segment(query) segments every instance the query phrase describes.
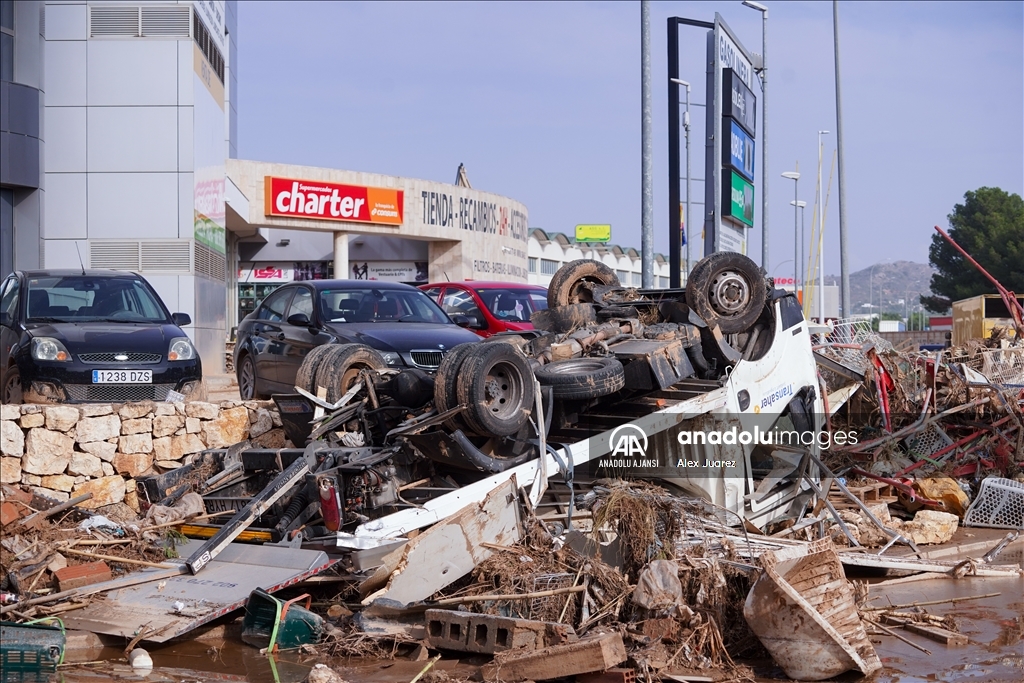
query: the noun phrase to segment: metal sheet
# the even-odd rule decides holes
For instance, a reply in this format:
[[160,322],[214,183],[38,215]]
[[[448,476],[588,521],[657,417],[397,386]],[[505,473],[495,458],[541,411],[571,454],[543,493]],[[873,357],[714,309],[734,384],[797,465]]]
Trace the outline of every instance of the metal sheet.
[[[62,615],[67,628],[132,638],[146,626],[154,633],[144,640],[162,642],[186,633],[229,612],[244,606],[251,591],[258,587],[272,593],[325,570],[335,562],[325,552],[278,547],[230,544],[204,570],[201,576],[184,574],[168,578],[155,577],[153,581],[107,593],[85,608]],[[201,542],[191,541],[178,550],[184,556],[201,546]],[[141,573],[163,574],[166,570],[150,569]],[[174,603],[182,603],[178,610]]]

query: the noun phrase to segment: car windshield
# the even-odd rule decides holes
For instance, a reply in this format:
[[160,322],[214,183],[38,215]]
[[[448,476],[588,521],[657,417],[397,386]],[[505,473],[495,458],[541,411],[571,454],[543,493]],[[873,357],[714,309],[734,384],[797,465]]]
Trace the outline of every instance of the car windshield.
[[533,312],[547,308],[546,293],[540,290],[516,289],[477,289],[477,293],[484,304],[496,319],[503,321],[513,321],[528,322]]
[[363,288],[325,289],[319,291],[319,304],[322,317],[325,321],[338,323],[391,322],[411,322],[452,324],[450,320],[438,306],[419,290],[398,290],[368,287]]
[[29,278],[27,282],[27,319],[31,321],[71,322],[94,321],[127,322],[168,322],[167,312],[149,288],[141,279],[133,277],[107,277],[83,275],[61,277],[47,276]]

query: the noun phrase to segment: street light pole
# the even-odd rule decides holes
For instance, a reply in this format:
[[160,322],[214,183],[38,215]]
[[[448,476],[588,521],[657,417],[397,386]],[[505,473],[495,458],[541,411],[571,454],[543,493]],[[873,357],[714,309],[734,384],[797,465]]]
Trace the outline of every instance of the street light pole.
[[[800,211],[800,283],[803,290],[803,298],[806,299],[806,284],[805,280],[806,276],[805,267],[806,262],[805,245],[805,214],[804,210],[806,206],[806,201],[796,201],[794,204]],[[803,306],[803,300],[800,305]]]
[[821,136],[830,133],[826,130],[818,130],[818,163],[818,219],[819,235],[818,256],[819,278],[818,308],[819,312],[818,324],[824,324],[824,265],[823,261],[824,245],[823,207],[824,197],[822,186],[822,152],[823,152]]
[[787,171],[782,173],[782,177],[794,180],[794,201],[792,202],[794,206],[794,289],[796,286],[798,265],[797,261],[798,255],[798,208],[797,204],[798,200],[798,181],[800,177],[800,173],[796,171],[791,172]]
[[761,190],[762,198],[762,267],[767,269],[769,262],[769,241],[768,218],[769,201],[768,192],[769,180],[768,163],[767,126],[767,35],[768,7],[752,0],[743,0],[743,5],[761,12],[762,16],[762,44],[761,67],[760,71],[762,90],[762,115],[761,134],[762,168],[762,186]]
[[642,267],[642,286],[646,289],[652,288],[654,283],[653,270],[653,227],[654,219],[653,196],[653,128],[651,77],[650,30],[650,0],[641,0],[641,79],[642,195],[642,231],[641,235]]
[[681,286],[685,286],[688,279],[691,261],[691,241],[687,233],[690,226],[690,208],[691,190],[690,181],[691,177],[690,154],[690,92],[691,86],[689,82],[679,79],[671,78],[672,82],[684,86],[686,94],[683,124],[685,145],[686,200],[682,232],[686,245],[684,273],[686,278],[681,279]]

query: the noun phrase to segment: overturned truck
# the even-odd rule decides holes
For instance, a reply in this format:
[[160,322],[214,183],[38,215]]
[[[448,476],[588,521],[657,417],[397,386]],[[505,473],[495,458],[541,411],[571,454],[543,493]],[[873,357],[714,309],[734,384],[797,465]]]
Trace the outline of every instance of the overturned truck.
[[210,510],[239,510],[228,523],[208,530],[211,537],[187,564],[195,573],[244,530],[262,540],[353,553],[355,568],[366,567],[409,532],[445,518],[514,477],[536,505],[554,478],[571,487],[605,476],[654,477],[705,503],[727,524],[765,525],[801,516],[820,494],[817,462],[826,417],[825,390],[817,375],[810,328],[795,297],[778,289],[750,259],[736,253],[716,253],[697,263],[684,290],[647,290],[623,287],[612,270],[597,261],[581,260],[564,265],[553,277],[548,293],[548,309],[534,314],[535,331],[503,334],[448,350],[435,375],[418,369],[392,370],[373,348],[352,344],[320,346],[308,354],[297,376],[296,394],[274,396],[288,437],[298,448],[268,450],[238,446],[204,453],[190,465],[142,482],[150,502],[168,504],[187,490],[199,490]]

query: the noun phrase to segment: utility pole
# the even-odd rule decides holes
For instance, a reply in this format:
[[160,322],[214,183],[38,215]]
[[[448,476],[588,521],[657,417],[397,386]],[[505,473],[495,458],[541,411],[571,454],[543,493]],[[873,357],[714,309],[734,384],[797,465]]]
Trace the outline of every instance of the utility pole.
[[651,79],[650,28],[650,0],[641,0],[641,87],[642,109],[642,233],[641,238],[642,288],[649,289],[654,287],[653,266],[653,223],[654,219],[653,198],[653,142],[652,137],[653,125]]
[[839,208],[839,227],[842,316],[847,317],[851,316],[850,289],[848,265],[845,184],[842,112],[841,93],[838,0],[833,0],[836,102]]

